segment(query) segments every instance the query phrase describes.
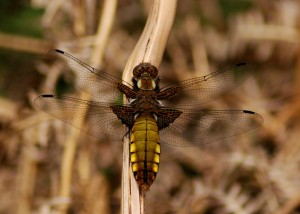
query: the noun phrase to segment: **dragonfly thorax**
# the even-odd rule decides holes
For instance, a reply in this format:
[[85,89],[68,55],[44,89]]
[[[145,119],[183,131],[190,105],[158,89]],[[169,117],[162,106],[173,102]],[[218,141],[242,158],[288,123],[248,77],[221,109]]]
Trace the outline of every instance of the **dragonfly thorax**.
[[149,91],[150,90],[154,90],[156,88],[156,84],[155,82],[148,73],[144,73],[142,74],[140,79],[138,79],[137,84],[138,89],[143,90]]
[[134,108],[139,109],[140,112],[150,112],[152,113],[161,106],[161,103],[157,100],[154,98],[155,94],[153,91],[140,91],[140,96],[131,103],[131,104]]

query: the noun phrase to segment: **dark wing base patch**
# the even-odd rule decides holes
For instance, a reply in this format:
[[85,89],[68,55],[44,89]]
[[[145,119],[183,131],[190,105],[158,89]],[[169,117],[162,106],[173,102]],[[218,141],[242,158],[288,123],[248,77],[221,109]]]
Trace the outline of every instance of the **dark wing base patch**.
[[172,109],[167,109],[161,108],[163,109],[159,109],[159,111],[157,113],[157,123],[159,130],[161,130],[167,127],[172,123],[180,116],[182,112],[178,110]]
[[132,107],[124,106],[112,105],[110,107],[115,115],[121,120],[122,124],[124,124],[130,128],[133,126],[134,122],[134,117],[136,113],[136,112]]

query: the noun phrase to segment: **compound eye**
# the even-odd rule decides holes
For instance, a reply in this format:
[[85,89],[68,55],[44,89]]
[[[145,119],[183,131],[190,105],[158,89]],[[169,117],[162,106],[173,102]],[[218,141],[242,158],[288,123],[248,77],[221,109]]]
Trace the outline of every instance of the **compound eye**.
[[156,78],[158,74],[158,72],[157,68],[149,63],[142,63],[140,64],[133,69],[133,74],[136,79],[140,78],[143,73],[148,73],[152,78]]

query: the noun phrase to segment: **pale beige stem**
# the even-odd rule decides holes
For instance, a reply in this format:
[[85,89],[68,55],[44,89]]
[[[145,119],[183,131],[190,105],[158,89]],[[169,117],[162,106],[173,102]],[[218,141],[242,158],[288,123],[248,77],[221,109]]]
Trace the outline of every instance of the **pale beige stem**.
[[3,48],[11,50],[20,51],[30,53],[39,54],[43,54],[48,51],[48,50],[53,48],[53,43],[50,42],[45,40],[32,38],[23,36],[19,36],[10,34],[2,33],[0,31],[0,48]]
[[[101,19],[99,23],[98,30],[95,40],[95,44],[94,49],[92,55],[91,62],[93,66],[97,66],[101,65],[104,52],[111,29],[113,21],[115,17],[115,13],[117,2],[117,0],[106,0],[104,4]],[[61,174],[61,180],[59,197],[65,199],[70,199],[70,190],[72,177],[73,165],[75,154],[77,147],[77,142],[80,135],[79,131],[73,128],[70,136],[65,144],[62,161]],[[69,206],[69,204],[63,204],[57,209],[62,213],[66,213]],[[86,100],[91,99],[87,94],[82,93],[80,98]],[[84,114],[84,112],[77,112],[81,114]],[[106,208],[104,205],[104,210],[108,210]],[[89,175],[86,176],[89,177]]]
[[147,62],[157,67],[160,65],[166,44],[169,37],[175,14],[176,8],[177,0],[155,0],[153,3],[152,9],[149,14],[147,22],[143,32],[128,61],[124,70],[123,77],[124,81],[131,81],[132,73],[133,68],[142,62]]
[[114,21],[116,10],[118,0],[106,0],[104,3],[102,14],[98,28],[97,34],[95,40],[95,46],[93,50],[93,52],[91,56],[91,64],[95,67],[97,67],[101,66],[103,60],[103,56],[106,48],[106,44],[108,44],[109,35]]
[[294,212],[297,208],[298,206],[299,208],[300,200],[300,193],[298,193],[296,194],[288,200],[287,201],[282,207],[275,212],[273,213],[276,214],[289,214]]
[[23,142],[25,145],[22,151],[22,156],[24,157],[20,160],[22,160],[19,165],[19,169],[18,175],[20,175],[21,176],[17,179],[20,181],[17,182],[19,186],[17,194],[16,207],[16,209],[15,213],[20,214],[28,214],[32,212],[31,198],[33,197],[34,193],[34,186],[36,178],[37,170],[37,161],[34,156],[35,150],[35,148],[36,136],[34,135],[32,130],[28,130],[23,133]]
[[235,34],[236,38],[240,38],[250,40],[260,40],[281,41],[294,43],[298,43],[299,42],[298,38],[298,34],[299,34],[298,30],[294,28],[286,26],[274,25],[269,24],[267,25],[253,25],[249,24],[247,25],[243,24],[239,24],[236,26],[236,30]]
[[[68,202],[70,199],[70,190],[72,178],[73,164],[76,150],[77,146],[77,141],[80,135],[80,134],[79,130],[73,128],[70,134],[70,136],[67,140],[64,145],[62,157],[62,161],[61,170],[60,174],[61,174],[60,186],[59,199],[64,199],[61,201],[65,201]],[[69,203],[64,203],[57,207],[58,212],[62,214],[67,213],[68,207],[69,207]],[[83,98],[85,97],[81,97],[79,98]]]
[[[161,62],[164,51],[172,26],[176,10],[177,0],[154,0],[153,3],[152,8],[149,14],[146,25],[142,34],[129,59],[123,73],[123,80],[130,82],[132,77],[132,72],[135,66],[143,62],[147,62],[150,63],[158,68]],[[129,138],[125,136],[124,141],[123,155],[122,192],[122,214],[137,213],[144,213],[144,194],[139,193],[139,188],[133,176],[133,174],[130,168],[129,157]]]

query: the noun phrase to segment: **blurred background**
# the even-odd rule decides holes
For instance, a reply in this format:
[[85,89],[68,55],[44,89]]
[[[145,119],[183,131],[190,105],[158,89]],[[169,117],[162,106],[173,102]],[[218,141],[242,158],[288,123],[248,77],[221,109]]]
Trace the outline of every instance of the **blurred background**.
[[[231,142],[220,142],[197,148],[163,147],[160,168],[157,178],[146,197],[146,213],[275,213],[300,213],[300,125],[299,121],[300,107],[299,97],[300,87],[300,51],[299,47],[300,1],[292,0],[279,1],[237,0],[187,0],[178,2],[177,14],[160,69],[161,81],[181,80],[205,74],[236,62],[250,62],[254,68],[247,80],[231,93],[218,99],[208,106],[212,109],[247,109],[260,113],[264,119],[263,127],[230,139]],[[70,73],[62,71],[53,59],[46,57],[48,49],[58,48],[68,52],[88,63],[98,34],[98,26],[103,9],[104,1],[88,0],[60,1],[30,0],[1,0],[0,7],[0,162],[0,213],[119,213],[121,195],[122,143],[101,142],[76,130],[36,109],[33,104],[34,97],[44,93],[67,94],[73,97],[82,97],[81,92],[75,89]],[[152,1],[122,0],[118,2],[112,29],[100,65],[108,72],[120,78],[130,54],[143,30]]]

